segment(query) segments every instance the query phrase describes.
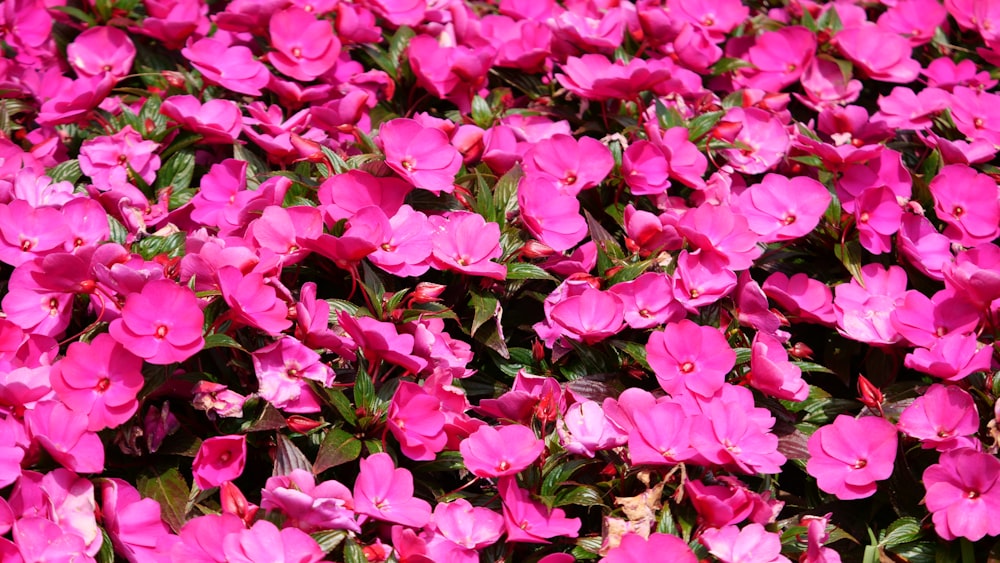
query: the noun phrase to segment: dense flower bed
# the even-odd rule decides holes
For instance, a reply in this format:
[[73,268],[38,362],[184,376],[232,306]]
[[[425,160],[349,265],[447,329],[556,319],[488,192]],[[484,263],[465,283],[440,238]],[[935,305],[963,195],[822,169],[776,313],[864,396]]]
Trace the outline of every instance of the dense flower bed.
[[0,12],[0,261],[4,262],[0,326],[0,561],[198,562],[657,561],[686,562],[983,561],[1000,553],[999,381],[995,345],[1000,319],[999,95],[1000,3],[990,0],[845,2],[702,0],[441,0],[3,0]]

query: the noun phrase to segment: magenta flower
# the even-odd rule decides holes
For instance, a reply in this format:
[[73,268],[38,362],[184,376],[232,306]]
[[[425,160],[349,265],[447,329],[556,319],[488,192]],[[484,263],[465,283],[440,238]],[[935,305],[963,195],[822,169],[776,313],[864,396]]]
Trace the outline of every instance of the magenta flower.
[[759,390],[778,399],[797,401],[801,401],[807,398],[809,391],[809,386],[801,378],[801,369],[790,362],[788,358],[788,354],[780,340],[763,332],[758,332],[755,336],[751,346],[751,371],[749,377],[750,385]]
[[206,81],[219,85],[234,92],[258,97],[271,78],[271,74],[262,62],[255,59],[249,48],[242,46],[233,46],[219,39],[206,37],[198,40],[180,51],[204,77]]
[[642,91],[649,90],[670,77],[670,67],[657,59],[645,60],[641,58],[634,58],[626,64],[619,61],[612,62],[607,57],[597,54],[586,54],[581,57],[570,57],[562,65],[562,74],[556,74],[556,79],[568,90],[585,99],[603,101],[611,99],[632,100]]
[[283,335],[279,340],[254,352],[253,357],[254,370],[259,382],[258,394],[277,408],[296,413],[316,412],[320,411],[320,403],[306,380],[313,380],[327,387],[333,382],[334,374],[332,369],[321,361],[319,354],[305,346],[293,337]]
[[290,327],[292,323],[288,318],[288,306],[284,301],[278,298],[276,289],[265,283],[263,274],[255,271],[244,275],[235,266],[224,266],[217,271],[218,284],[224,299],[231,308],[229,314],[233,320],[243,324],[255,327],[271,335],[277,335]]
[[807,472],[816,479],[820,489],[842,500],[865,498],[874,494],[877,488],[876,482],[888,478],[892,472],[897,449],[897,432],[895,426],[881,418],[869,416],[856,419],[846,415],[839,415],[832,424],[820,427],[808,440],[808,449],[811,456],[807,464]]
[[622,301],[624,305],[624,320],[630,327],[643,329],[676,322],[684,318],[686,314],[684,308],[673,296],[673,280],[667,275],[654,272],[646,272],[634,280],[617,284],[611,287],[609,291],[617,295]]
[[752,523],[741,529],[734,525],[705,530],[698,539],[721,563],[790,563],[789,559],[781,555],[781,536],[766,530],[761,524]]
[[964,165],[956,164],[943,167],[930,183],[930,190],[935,202],[935,210],[939,219],[948,224],[944,234],[956,242],[965,246],[972,246],[990,242],[1000,234],[1000,193],[995,180]]
[[186,95],[168,97],[161,106],[160,110],[162,114],[175,121],[186,129],[202,135],[201,143],[212,144],[232,144],[240,134],[242,127],[242,117],[239,106],[233,101],[222,99],[209,100],[203,104],[194,96]]
[[555,328],[561,330],[566,337],[589,344],[595,343],[614,335],[623,327],[624,313],[624,303],[616,294],[587,287],[581,294],[568,297],[558,302],[549,312]]
[[618,403],[626,416],[630,416],[633,427],[629,429],[628,446],[632,463],[636,465],[674,465],[692,458],[696,452],[691,448],[690,435],[691,419],[680,404],[667,400],[633,409],[627,408],[634,405]]
[[545,448],[544,442],[536,437],[535,433],[530,428],[520,425],[508,425],[497,428],[485,424],[460,443],[460,450],[466,467],[478,477],[498,477],[516,474],[531,465],[539,456]]
[[129,294],[122,309],[121,317],[113,321],[109,327],[110,335],[134,354],[152,363],[163,365],[186,360],[202,349],[204,345],[203,330],[204,316],[198,299],[192,291],[167,280],[156,280],[146,284],[140,292]]
[[846,337],[871,344],[881,345],[897,343],[902,337],[892,324],[890,318],[891,312],[901,305],[906,291],[907,275],[900,266],[890,266],[887,270],[878,264],[872,263],[862,267],[861,276],[863,284],[852,278],[850,283],[838,285],[835,289],[834,308],[837,319],[838,331]]
[[568,250],[575,246],[586,237],[588,230],[586,221],[581,214],[579,201],[573,196],[562,193],[550,179],[540,176],[523,176],[518,185],[518,201],[521,219],[526,227],[539,241],[558,252]]
[[927,492],[924,501],[932,516],[937,534],[948,541],[961,537],[976,541],[988,535],[993,536],[1000,535],[1000,521],[993,517],[1000,509],[1000,461],[993,455],[965,448],[942,453],[939,462],[927,468],[922,476]]
[[34,409],[28,410],[25,415],[25,422],[31,438],[49,453],[53,459],[69,470],[79,473],[98,473],[104,470],[105,452],[104,447],[98,434],[87,430],[89,422],[86,415],[71,410],[58,401],[53,400],[39,402]]
[[916,79],[921,68],[920,64],[911,58],[912,48],[908,40],[894,32],[888,31],[875,24],[867,23],[863,25],[841,30],[834,36],[833,41],[843,55],[852,62],[868,76],[876,80],[903,84],[911,82]]
[[462,156],[450,143],[446,134],[440,130],[432,127],[426,127],[413,119],[395,119],[382,124],[379,135],[385,155],[385,163],[407,181],[417,188],[428,190],[436,194],[443,192],[450,193],[454,190],[454,179],[462,164]]
[[691,392],[709,397],[722,387],[726,375],[735,365],[736,355],[721,332],[713,327],[698,325],[689,320],[685,319],[675,323],[668,324],[663,331],[652,332],[647,347],[647,358],[662,388],[673,395]]
[[498,479],[498,490],[503,503],[503,516],[509,542],[548,544],[547,538],[560,537],[578,537],[581,522],[579,518],[566,518],[565,511],[559,508],[549,509],[542,503],[532,499],[529,492],[519,487],[515,477],[509,476]]
[[241,435],[228,435],[209,438],[203,441],[193,462],[192,469],[195,484],[203,491],[220,485],[226,481],[233,481],[243,473],[247,455],[246,437]]
[[470,275],[482,276],[500,280],[506,279],[507,267],[492,261],[502,256],[500,245],[500,228],[496,223],[488,222],[480,215],[475,213],[454,211],[444,217],[435,215],[429,222],[435,229],[431,259],[432,265],[437,269],[454,271]]
[[636,533],[630,533],[623,536],[619,545],[608,551],[607,556],[601,559],[599,563],[632,563],[638,561],[669,561],[673,563],[697,563],[698,559],[689,546],[679,537],[663,533],[653,532],[647,539]]
[[120,79],[129,73],[136,54],[136,48],[125,32],[118,28],[107,26],[100,26],[88,29],[76,37],[66,48],[66,54],[68,61],[80,76],[96,76],[106,73]]
[[387,415],[387,425],[392,433],[400,443],[402,453],[411,459],[418,460],[433,460],[436,453],[444,449],[448,438],[444,431],[445,418],[440,399],[428,393],[419,385],[413,382],[403,381],[399,386],[393,396]]
[[274,524],[266,520],[258,520],[251,528],[238,531],[224,536],[222,543],[226,561],[234,563],[272,563],[276,562],[299,563],[316,563],[322,560],[325,554],[323,550],[310,535],[296,528],[284,528],[279,530]]
[[333,222],[354,217],[363,208],[373,206],[380,208],[386,217],[392,217],[399,211],[407,194],[413,190],[412,186],[402,180],[392,177],[377,177],[361,170],[350,170],[345,173],[331,176],[320,185],[317,195],[321,208],[328,220]]
[[264,488],[261,492],[261,507],[267,511],[280,510],[288,519],[286,523],[307,532],[334,529],[350,530],[359,533],[360,527],[355,519],[353,498],[349,489],[335,479],[316,483],[316,477],[307,471],[300,469],[296,469],[287,475],[275,476],[268,479]]
[[337,318],[340,325],[352,338],[370,366],[382,360],[404,367],[408,372],[416,374],[427,366],[427,361],[413,354],[414,346],[414,337],[409,334],[400,334],[393,323],[379,321],[370,317],[361,316],[355,317],[344,311],[340,311]]
[[777,272],[767,278],[761,288],[765,294],[779,304],[788,314],[796,316],[803,321],[831,325],[835,323],[836,319],[833,307],[833,293],[827,285],[810,277],[804,273],[795,274],[789,277],[783,273]]
[[905,434],[921,441],[921,446],[925,449],[934,448],[941,452],[967,447],[974,448],[977,442],[968,436],[977,433],[979,426],[979,414],[972,396],[957,386],[934,384],[922,395],[916,398],[899,416],[898,429]]
[[78,341],[71,344],[63,360],[54,365],[50,377],[52,386],[62,402],[75,411],[88,415],[88,430],[93,431],[116,427],[128,420],[138,409],[137,395],[143,386],[142,359],[132,354],[108,334],[100,334],[88,343]]
[[594,187],[601,183],[614,167],[614,161],[609,149],[599,141],[589,137],[575,138],[569,135],[557,134],[533,144],[525,154],[523,164],[526,175],[546,178],[554,182],[560,192],[575,196],[582,190]]
[[776,174],[767,174],[760,184],[752,186],[740,195],[740,210],[747,219],[751,230],[761,235],[763,243],[799,238],[806,235],[816,227],[833,198],[827,188],[813,179],[801,176],[790,179]]
[[354,488],[355,511],[359,514],[368,515],[375,519],[418,528],[424,526],[431,518],[431,507],[426,501],[413,497],[413,475],[404,468],[396,468],[390,456],[385,453],[377,453],[361,460],[360,469]]
[[588,400],[575,404],[568,408],[561,422],[556,426],[561,445],[568,451],[575,454],[593,458],[596,451],[611,449],[624,444],[627,440],[627,436],[615,425],[608,420],[601,405],[597,402]]
[[435,507],[431,524],[436,531],[449,541],[455,544],[464,551],[474,554],[476,550],[480,550],[498,541],[504,531],[504,521],[501,515],[487,508],[473,506],[466,499],[460,498],[453,501],[438,503]]
[[950,381],[958,381],[975,372],[989,370],[993,353],[993,346],[980,345],[975,334],[964,334],[952,333],[937,339],[927,348],[917,348],[904,359],[904,366]]
[[129,125],[113,135],[96,137],[83,142],[80,151],[79,161],[82,172],[90,177],[98,188],[105,190],[121,187],[132,183],[129,169],[139,176],[146,184],[152,184],[160,167],[160,157],[154,153],[159,149],[158,143],[146,140]]
[[160,503],[151,498],[143,498],[136,489],[125,481],[115,478],[105,478],[100,481],[102,521],[116,551],[122,554],[131,561],[147,560],[152,561],[160,553],[157,549],[158,542],[167,540],[171,535],[169,528],[162,520]]
[[270,20],[269,27],[271,45],[275,50],[268,54],[268,61],[279,71],[286,75],[301,81],[310,81],[322,75],[334,67],[340,53],[341,45],[328,20],[316,18],[314,14],[297,6],[292,6],[273,15]]

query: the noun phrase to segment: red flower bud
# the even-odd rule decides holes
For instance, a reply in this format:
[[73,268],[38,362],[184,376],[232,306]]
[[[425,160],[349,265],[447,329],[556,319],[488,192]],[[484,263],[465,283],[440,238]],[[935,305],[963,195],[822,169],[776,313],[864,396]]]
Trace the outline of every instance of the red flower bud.
[[185,88],[185,81],[184,77],[181,73],[174,71],[162,71],[161,74],[167,82],[169,86],[174,88],[181,89]]
[[531,259],[542,258],[550,256],[555,252],[553,249],[538,241],[532,240],[528,240],[521,249],[521,254],[526,257]]
[[858,384],[858,388],[861,402],[870,409],[877,410],[881,415],[882,411],[882,405],[885,399],[880,389],[864,376],[859,374]]
[[245,496],[239,488],[229,481],[225,481],[220,486],[220,495],[222,512],[235,515],[243,520],[248,526],[252,522],[259,508],[259,507],[248,502]]
[[286,418],[286,423],[290,429],[298,433],[305,434],[323,425],[322,422],[298,415],[293,415]]
[[419,282],[411,295],[411,299],[413,303],[427,303],[436,302],[440,300],[439,298],[447,286],[440,284],[425,282]]
[[796,342],[789,351],[789,354],[794,357],[800,359],[813,359],[813,351],[810,347],[805,344],[801,342]]

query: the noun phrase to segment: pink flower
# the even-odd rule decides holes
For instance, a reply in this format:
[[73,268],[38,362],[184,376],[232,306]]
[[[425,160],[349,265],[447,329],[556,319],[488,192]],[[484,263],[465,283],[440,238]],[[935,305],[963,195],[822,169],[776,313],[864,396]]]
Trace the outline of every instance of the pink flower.
[[55,460],[69,470],[79,473],[100,473],[104,468],[104,447],[98,434],[87,430],[88,422],[87,415],[71,411],[59,401],[40,401],[34,409],[28,410],[25,415],[26,425],[33,440],[42,446]]
[[758,245],[760,238],[750,227],[747,218],[728,205],[713,205],[705,202],[696,208],[686,211],[678,223],[678,230],[698,251],[699,259],[703,262],[710,262],[719,267],[724,267],[736,271],[748,269],[763,252],[762,248]]
[[487,508],[473,506],[466,499],[460,498],[453,501],[438,503],[435,507],[431,523],[432,527],[442,536],[465,552],[478,556],[476,552],[498,541],[504,531],[504,521],[501,515]]
[[84,174],[90,176],[96,186],[100,189],[106,190],[132,184],[130,169],[148,184],[152,184],[160,167],[160,158],[155,153],[159,147],[157,142],[146,140],[129,125],[113,135],[96,137],[84,141],[80,150],[80,167]]
[[555,328],[560,329],[566,337],[589,344],[595,343],[615,334],[622,328],[624,316],[624,305],[621,299],[613,293],[588,288],[578,295],[568,297],[560,301],[551,309],[550,316]]
[[259,382],[258,393],[262,399],[269,401],[277,408],[296,413],[318,412],[321,404],[306,380],[313,380],[324,386],[330,385],[334,378],[333,370],[321,360],[319,354],[305,346],[293,337],[283,335],[279,340],[254,352],[253,357],[254,370]]
[[474,474],[481,477],[498,477],[516,474],[525,469],[535,461],[546,447],[530,428],[520,425],[509,425],[496,428],[485,424],[460,443],[460,450],[466,467]]
[[334,67],[340,53],[341,44],[327,19],[317,19],[315,15],[297,6],[292,6],[273,15],[270,20],[269,27],[271,45],[275,50],[268,54],[268,61],[279,71],[286,75],[301,81],[310,81],[322,75]]
[[519,488],[515,477],[508,476],[499,478],[498,490],[503,503],[503,516],[509,542],[548,544],[547,538],[563,537],[576,538],[582,522],[577,518],[566,518],[565,511],[559,508],[549,509],[542,503],[532,499],[528,491]]
[[952,333],[935,340],[929,348],[917,348],[904,359],[904,366],[950,381],[958,381],[975,372],[989,370],[993,353],[993,346],[980,345],[975,334],[964,334]]
[[897,432],[894,425],[882,418],[869,416],[856,419],[846,415],[839,415],[832,424],[820,427],[808,440],[810,458],[807,464],[807,472],[816,479],[820,489],[842,500],[865,498],[874,494],[877,488],[876,482],[887,478],[891,475],[898,445]]
[[751,369],[749,380],[751,386],[769,395],[782,400],[800,401],[805,400],[809,392],[809,386],[801,378],[801,369],[790,362],[788,358],[788,354],[781,342],[774,337],[759,331],[755,336],[751,348]]
[[488,222],[480,215],[475,213],[455,211],[445,216],[435,216],[429,220],[435,230],[431,260],[433,266],[438,269],[454,271],[470,275],[487,277],[500,280],[506,279],[507,267],[492,261],[501,257],[502,253],[499,243],[500,239],[500,228],[496,223]]
[[266,520],[258,520],[251,528],[238,531],[224,536],[222,540],[226,561],[234,563],[271,563],[276,562],[299,563],[316,563],[322,560],[325,554],[323,550],[310,535],[296,528],[284,528],[279,530],[274,524]]
[[833,308],[833,293],[826,284],[814,279],[803,273],[796,274],[790,277],[779,272],[769,276],[762,286],[765,294],[779,304],[788,314],[798,316],[802,321],[833,325],[836,319]]
[[232,319],[240,323],[258,328],[271,335],[277,335],[290,327],[292,323],[287,319],[288,307],[284,301],[278,298],[276,289],[264,282],[264,275],[258,272],[251,272],[244,275],[235,266],[224,266],[217,271],[218,284],[225,302],[231,306],[229,314]]
[[337,318],[340,325],[352,338],[370,366],[382,360],[401,366],[411,373],[417,373],[423,370],[427,365],[427,361],[413,354],[415,338],[409,334],[400,334],[393,323],[379,321],[370,317],[361,316],[355,317],[344,311],[340,311]]
[[932,516],[937,534],[948,541],[961,537],[976,541],[986,536],[1000,535],[1000,520],[993,517],[1000,509],[1000,461],[993,455],[966,448],[946,452],[941,455],[939,462],[927,468],[922,476],[927,492],[924,501]]
[[417,528],[424,526],[431,518],[431,506],[425,501],[413,497],[413,475],[404,468],[395,468],[391,457],[385,453],[379,453],[360,460],[360,470],[354,488],[355,509],[357,513],[367,515],[379,520],[396,523]]
[[742,108],[736,107],[728,110],[722,121],[743,124],[735,139],[740,148],[724,149],[719,151],[737,171],[748,174],[758,174],[768,171],[779,163],[786,155],[790,146],[790,138],[785,128],[778,119],[764,110],[756,108]]
[[965,447],[974,447],[976,441],[967,437],[977,432],[979,427],[979,416],[974,400],[969,393],[954,385],[933,384],[923,395],[916,398],[900,415],[898,425],[900,431],[911,437],[919,439],[924,449],[934,448],[942,452]]
[[203,491],[220,485],[226,481],[233,481],[242,474],[245,466],[247,453],[246,437],[242,435],[228,435],[209,438],[203,441],[193,462],[192,469],[195,484]]
[[669,561],[673,563],[697,563],[698,559],[689,546],[679,537],[663,533],[653,532],[647,539],[636,533],[630,533],[625,535],[618,546],[608,551],[607,556],[601,559],[599,563],[632,563],[638,561]]
[[678,322],[669,324],[661,331],[652,332],[647,345],[647,358],[662,388],[673,395],[689,392],[697,393],[705,397],[710,397],[723,386],[726,374],[735,366],[736,355],[721,332],[716,328],[698,325],[690,320],[685,319]]
[[222,99],[209,100],[202,105],[195,96],[185,95],[167,97],[161,106],[160,112],[175,121],[183,127],[198,134],[202,135],[201,143],[212,144],[232,144],[240,134],[242,127],[242,116],[238,105],[233,101]]
[[944,235],[965,246],[975,246],[982,243],[992,242],[1000,233],[1000,191],[995,180],[965,165],[957,164],[945,166],[931,182],[929,188],[935,202],[935,210],[939,219],[948,224]]
[[544,177],[554,182],[560,192],[575,196],[582,190],[598,186],[611,171],[614,166],[614,161],[609,149],[598,140],[588,137],[577,139],[569,135],[557,134],[533,144],[525,154],[523,164],[526,176]]
[[53,366],[51,377],[51,385],[65,405],[76,411],[88,415],[88,430],[93,431],[116,427],[128,420],[138,409],[137,396],[145,381],[141,371],[143,363],[141,358],[132,354],[108,334],[100,334],[88,343],[77,341],[69,346],[65,358]]
[[110,335],[134,354],[154,364],[164,365],[186,360],[202,349],[204,345],[203,331],[204,317],[198,299],[192,291],[167,280],[156,280],[146,284],[140,292],[128,294],[120,318],[113,320],[109,328]]
[[129,74],[136,54],[136,48],[125,32],[117,28],[108,26],[100,26],[88,29],[76,37],[66,48],[67,60],[80,76],[96,76],[107,73],[114,77],[119,79]]
[[360,527],[355,519],[353,498],[349,489],[336,480],[327,480],[317,484],[315,476],[302,469],[296,469],[287,475],[268,477],[265,487],[261,492],[261,507],[268,511],[279,510],[287,516],[286,525],[290,525],[307,532],[334,529],[350,530],[359,533]]
[[815,229],[833,198],[827,188],[815,180],[807,177],[788,178],[777,174],[767,174],[761,183],[750,187],[740,195],[740,210],[747,219],[751,230],[761,235],[761,241],[766,243],[803,237]]
[[540,176],[523,176],[518,184],[518,201],[521,218],[526,228],[541,242],[557,252],[562,252],[575,246],[588,235],[587,222],[581,214],[579,201],[573,196],[562,193],[557,186],[548,178]]
[[778,30],[764,33],[756,38],[754,44],[747,52],[747,59],[757,70],[744,70],[737,73],[737,81],[750,87],[776,92],[796,82],[815,57],[816,51],[816,38],[812,31],[800,26],[787,26]]
[[[626,415],[630,415],[633,426],[629,431],[628,444],[632,465],[674,465],[687,460],[696,455],[690,444],[690,432],[691,420],[680,404],[667,400],[632,409],[635,405],[631,403],[623,404],[619,401],[619,407],[624,407]],[[649,401],[654,401],[650,396]]]
[[671,73],[668,65],[656,59],[647,60],[635,58],[626,63],[619,61],[612,62],[607,57],[597,54],[586,54],[581,57],[570,57],[562,65],[562,74],[556,74],[556,79],[568,90],[585,99],[603,101],[611,99],[632,100],[641,92],[650,89],[669,78]]
[[872,344],[893,344],[903,338],[891,324],[890,315],[902,302],[906,289],[907,278],[904,270],[898,266],[891,266],[887,269],[875,263],[862,267],[861,274],[863,284],[852,278],[850,283],[838,285],[835,289],[834,308],[836,315],[839,332],[848,338]]
[[634,280],[613,285],[609,291],[617,295],[624,304],[624,320],[630,327],[643,329],[676,322],[684,318],[686,314],[684,308],[674,297],[673,280],[665,274],[653,272],[646,272]]
[[143,498],[135,488],[123,480],[115,478],[105,478],[100,481],[101,497],[101,510],[104,526],[116,551],[122,554],[130,561],[152,561],[160,553],[157,549],[157,543],[171,535],[168,526],[162,521],[160,504],[152,498]]
[[264,64],[254,58],[249,48],[242,46],[234,46],[215,38],[202,38],[181,50],[182,55],[187,58],[195,68],[201,72],[207,82],[219,85],[234,92],[259,97],[262,88],[267,85],[272,76]]
[[400,443],[402,453],[411,459],[418,460],[433,460],[436,453],[444,449],[447,439],[444,429],[445,419],[440,399],[426,392],[420,385],[407,381],[400,384],[393,396],[387,415],[387,423],[390,430]]
[[425,127],[415,120],[398,118],[385,122],[381,126],[379,136],[385,155],[385,164],[414,186],[438,194],[442,192],[449,193],[453,192],[455,175],[462,166],[462,156],[450,143],[446,134],[440,130],[432,127]]
[[698,540],[722,563],[790,563],[789,559],[781,555],[781,535],[769,532],[761,524],[753,523],[741,529],[733,525],[720,528],[711,528],[703,532]]
[[833,41],[843,55],[870,77],[876,80],[905,84],[916,79],[921,68],[920,64],[911,58],[912,48],[907,40],[894,32],[885,30],[876,24],[867,23],[861,26],[841,30],[834,36]]

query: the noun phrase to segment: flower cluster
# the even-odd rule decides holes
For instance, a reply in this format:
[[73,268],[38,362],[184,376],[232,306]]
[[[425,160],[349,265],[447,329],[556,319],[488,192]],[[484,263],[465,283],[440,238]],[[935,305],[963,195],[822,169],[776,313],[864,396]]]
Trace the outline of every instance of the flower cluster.
[[987,560],[1000,533],[1000,381],[996,345],[1000,323],[1000,93],[1000,4],[992,0],[793,1],[723,0],[231,0],[1,0],[0,12],[0,399],[0,561],[243,562],[714,561],[725,563]]

